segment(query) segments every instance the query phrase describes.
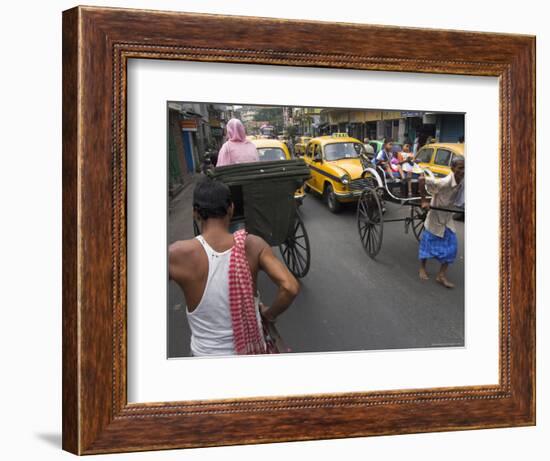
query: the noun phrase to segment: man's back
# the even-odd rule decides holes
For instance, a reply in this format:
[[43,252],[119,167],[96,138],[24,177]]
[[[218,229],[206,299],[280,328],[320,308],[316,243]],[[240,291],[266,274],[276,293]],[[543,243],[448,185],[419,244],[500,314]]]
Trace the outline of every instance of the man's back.
[[201,235],[196,238],[201,245],[207,259],[207,268],[206,281],[204,281],[204,273],[201,273],[200,285],[205,286],[197,304],[186,309],[187,318],[192,333],[190,346],[193,355],[230,355],[234,353],[232,324],[229,301],[229,294],[228,277],[231,248],[218,252],[211,247]]
[[[228,279],[230,258],[234,243],[232,234],[210,236],[210,244],[203,235],[191,240],[176,242],[170,247],[171,276],[183,290],[187,304],[186,314],[192,334],[191,349],[193,355],[229,355],[234,354],[232,321],[229,300],[229,284]],[[259,237],[248,235],[245,244],[246,255],[253,279],[254,293],[256,293],[256,281],[259,264],[259,254],[267,244]],[[261,329],[261,319],[259,309],[259,299],[255,295],[255,310],[259,328]]]
[[[198,238],[188,240],[178,241],[170,245],[170,276],[183,290],[189,310],[193,311],[198,304],[204,291],[208,275],[208,257]],[[246,239],[245,249],[254,284],[254,288],[256,291],[256,281],[259,268],[259,256],[263,249],[269,246],[264,240],[257,236],[249,234]],[[231,249],[234,244],[233,234],[225,235],[201,236],[215,252],[221,253]]]

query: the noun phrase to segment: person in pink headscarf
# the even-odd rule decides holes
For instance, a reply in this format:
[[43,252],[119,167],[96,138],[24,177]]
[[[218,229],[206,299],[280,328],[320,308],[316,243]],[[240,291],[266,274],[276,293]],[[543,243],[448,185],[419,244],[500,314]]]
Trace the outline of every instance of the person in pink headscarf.
[[221,166],[242,163],[254,162],[259,161],[259,157],[255,145],[246,139],[246,133],[245,128],[240,120],[233,118],[227,123],[227,136],[228,140],[224,143],[219,152],[216,166]]

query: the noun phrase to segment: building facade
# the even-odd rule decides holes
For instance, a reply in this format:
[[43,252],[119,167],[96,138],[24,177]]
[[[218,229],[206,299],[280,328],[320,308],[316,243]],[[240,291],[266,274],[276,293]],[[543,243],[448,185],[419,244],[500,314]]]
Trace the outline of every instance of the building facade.
[[398,143],[413,142],[418,138],[421,145],[429,138],[434,138],[441,142],[457,142],[464,137],[465,123],[463,114],[426,112],[420,111],[393,111],[328,108],[321,111],[319,129],[322,134],[331,134],[337,132],[343,132],[362,141],[366,139],[391,139]]
[[224,140],[224,131],[228,120],[236,115],[235,106],[218,104],[170,102],[168,106],[168,154],[169,184],[170,196],[175,195],[186,182],[187,177],[200,171],[205,155],[208,151],[215,152],[219,151]]

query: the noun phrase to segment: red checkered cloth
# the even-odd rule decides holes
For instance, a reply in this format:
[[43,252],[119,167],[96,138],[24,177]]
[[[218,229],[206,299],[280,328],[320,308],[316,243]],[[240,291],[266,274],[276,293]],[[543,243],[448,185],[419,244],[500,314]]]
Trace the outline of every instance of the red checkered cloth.
[[254,289],[252,276],[246,255],[245,244],[247,232],[241,228],[233,234],[235,243],[231,253],[229,267],[229,299],[234,341],[235,352],[240,355],[263,354],[267,352],[263,334],[258,325],[254,296]]

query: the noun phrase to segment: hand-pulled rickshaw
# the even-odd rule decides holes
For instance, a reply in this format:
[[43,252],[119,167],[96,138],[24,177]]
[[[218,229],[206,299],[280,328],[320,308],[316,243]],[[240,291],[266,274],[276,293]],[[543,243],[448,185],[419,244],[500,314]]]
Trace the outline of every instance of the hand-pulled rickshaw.
[[[311,253],[308,235],[297,208],[295,192],[302,187],[304,182],[310,175],[309,169],[302,159],[295,159],[236,164],[208,169],[204,173],[213,179],[224,183],[230,188],[235,210],[231,221],[232,225],[243,225],[248,232],[262,237],[269,245],[279,247],[283,260],[290,271],[298,278],[304,277],[309,270]],[[200,232],[196,221],[194,227],[196,235]]]
[[[419,180],[415,178],[397,179],[390,179],[382,166],[369,163],[364,170],[363,175],[365,186],[357,203],[357,223],[360,240],[368,256],[374,259],[382,247],[384,223],[395,222],[403,222],[405,233],[409,233],[409,228],[416,239],[420,240],[428,210],[422,207],[422,198],[432,198],[427,194],[421,194],[419,190]],[[386,210],[385,201],[410,206],[410,214],[404,217],[388,218],[385,214]],[[430,209],[454,213],[464,214],[464,208],[456,207],[449,208],[435,207],[430,207]],[[411,181],[413,194],[409,197],[407,181]],[[434,179],[433,173],[427,169],[422,169],[423,173]]]

